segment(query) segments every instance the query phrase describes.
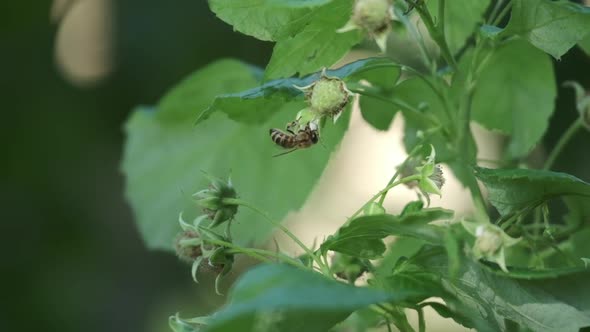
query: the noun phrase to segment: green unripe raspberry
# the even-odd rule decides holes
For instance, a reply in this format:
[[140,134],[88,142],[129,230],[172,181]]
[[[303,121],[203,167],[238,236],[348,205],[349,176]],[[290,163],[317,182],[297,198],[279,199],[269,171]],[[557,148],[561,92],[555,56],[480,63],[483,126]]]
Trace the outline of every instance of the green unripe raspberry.
[[390,26],[391,16],[390,12],[391,4],[390,0],[356,0],[352,19],[355,24],[371,33],[379,33],[387,30]]
[[321,115],[336,115],[346,106],[349,100],[350,94],[347,90],[344,82],[337,78],[321,77],[313,86],[310,95],[309,101],[312,109]]

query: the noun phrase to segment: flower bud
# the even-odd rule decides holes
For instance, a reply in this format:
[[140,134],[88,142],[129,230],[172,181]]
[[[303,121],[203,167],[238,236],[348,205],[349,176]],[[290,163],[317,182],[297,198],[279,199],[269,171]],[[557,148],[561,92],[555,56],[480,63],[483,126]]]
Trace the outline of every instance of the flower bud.
[[428,206],[430,203],[429,194],[436,194],[440,196],[442,187],[444,185],[445,181],[442,170],[442,168],[439,164],[435,164],[436,153],[434,148],[435,147],[431,146],[431,154],[428,156],[424,165],[415,169],[420,173],[421,177],[418,183],[420,190],[425,196],[427,200]]
[[196,231],[192,230],[185,230],[178,234],[175,239],[174,244],[177,256],[182,260],[191,263],[203,255],[202,254],[200,235]]
[[505,261],[505,249],[514,245],[520,241],[520,238],[516,239],[509,236],[499,227],[495,225],[487,223],[477,223],[464,221],[463,219],[462,224],[467,231],[476,237],[472,252],[475,259],[485,259],[497,263],[504,272],[508,272]]
[[476,230],[476,237],[475,248],[481,255],[485,257],[495,255],[502,246],[503,242],[502,231],[492,227],[479,226]]
[[237,194],[230,180],[226,182],[218,178],[205,174],[211,182],[209,188],[198,192],[193,195],[198,205],[202,207],[204,212],[213,220],[211,227],[214,227],[228,220],[232,219],[237,212],[238,207],[234,204],[228,204],[224,202],[224,199],[230,198],[236,198]]
[[370,37],[374,38],[381,50],[385,53],[386,41],[387,36],[391,30],[391,22],[393,19],[393,8],[390,0],[357,0],[354,6],[352,16],[348,23],[342,28],[337,31],[340,32],[344,32],[356,29],[360,29],[366,32]]

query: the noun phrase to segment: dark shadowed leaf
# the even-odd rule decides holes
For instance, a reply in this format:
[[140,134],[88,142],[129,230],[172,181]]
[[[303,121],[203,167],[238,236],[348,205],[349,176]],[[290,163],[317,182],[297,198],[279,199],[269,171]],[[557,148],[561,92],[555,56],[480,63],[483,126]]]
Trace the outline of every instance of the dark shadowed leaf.
[[268,332],[275,331],[290,332],[311,331],[324,332],[347,317],[354,311],[376,303],[385,302],[397,302],[407,299],[407,294],[402,290],[396,293],[367,288],[355,287],[332,280],[313,272],[300,270],[284,265],[263,265],[247,272],[235,285],[229,295],[229,304],[212,317],[212,324],[205,330],[209,332],[232,332],[237,331],[250,332]]

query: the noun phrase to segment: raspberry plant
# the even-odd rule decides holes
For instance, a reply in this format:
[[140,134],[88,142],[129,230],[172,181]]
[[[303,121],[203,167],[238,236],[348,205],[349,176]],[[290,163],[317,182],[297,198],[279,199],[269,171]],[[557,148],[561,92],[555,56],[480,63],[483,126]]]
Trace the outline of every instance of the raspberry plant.
[[[201,268],[217,276],[216,290],[241,254],[263,262],[242,275],[229,291],[226,305],[208,316],[189,318],[176,314],[169,318],[173,331],[362,331],[374,327],[411,331],[405,311],[418,311],[420,332],[426,328],[422,310],[427,306],[465,326],[483,331],[574,331],[590,326],[589,256],[586,242],[590,236],[590,184],[568,174],[551,171],[552,165],[573,135],[590,127],[590,98],[578,82],[566,83],[575,90],[579,117],[563,135],[542,166],[535,168],[526,158],[544,135],[554,110],[557,88],[551,57],[558,59],[576,45],[590,51],[590,9],[571,2],[543,0],[255,0],[209,0],[210,9],[238,32],[277,44],[265,70],[231,59],[222,59],[198,70],[174,87],[154,107],[139,107],[129,119],[123,169],[127,176],[127,195],[148,248],[176,250],[180,258],[191,263],[194,280]],[[330,155],[347,129],[352,98],[359,98],[363,118],[380,131],[388,128],[395,114],[400,111],[405,121],[404,143],[409,155],[402,165],[391,165],[391,180],[345,221],[337,232],[315,247],[308,247],[279,223],[286,213],[301,206],[324,169]],[[415,46],[421,63],[398,63],[386,56],[362,59],[335,69],[327,69],[363,40],[385,52],[388,37],[398,34]],[[300,127],[314,122],[324,148],[313,146],[279,158],[270,158],[277,150],[268,136],[268,128],[284,126],[295,121]],[[470,192],[475,213],[460,218],[450,210],[429,207],[430,195],[445,195],[443,162]],[[471,125],[472,121],[508,136],[500,169],[479,168]],[[421,199],[409,202],[401,212],[387,211],[382,204],[390,189],[400,184],[414,187]],[[259,248],[277,228],[302,248],[300,257]],[[564,202],[567,213],[552,211],[555,202]],[[395,235],[398,239],[387,247],[384,238]],[[443,303],[429,301],[432,296],[442,298]],[[486,188],[487,196],[481,194],[480,183]],[[430,39],[437,47],[426,47]],[[357,280],[365,275],[366,285]]]

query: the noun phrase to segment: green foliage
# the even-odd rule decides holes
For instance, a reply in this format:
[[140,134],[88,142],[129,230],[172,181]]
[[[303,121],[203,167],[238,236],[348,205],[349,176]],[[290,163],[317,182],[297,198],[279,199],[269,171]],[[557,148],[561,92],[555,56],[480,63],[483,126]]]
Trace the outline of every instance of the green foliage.
[[586,52],[586,54],[590,55],[590,33],[588,36],[581,41],[580,41],[578,45]]
[[439,242],[441,231],[435,226],[427,225],[430,221],[449,218],[452,216],[452,211],[440,209],[428,209],[400,216],[384,215],[365,216],[354,219],[346,226],[342,228],[334,235],[328,238],[321,246],[321,250],[325,252],[329,250],[335,251],[354,256],[371,259],[379,258],[385,250],[385,246],[382,239],[388,236],[395,235],[401,235],[414,237],[431,242]]
[[[197,124],[205,120],[215,112],[223,112],[231,119],[238,122],[256,124],[266,120],[275,113],[277,109],[288,103],[300,102],[303,92],[296,87],[307,86],[319,78],[319,74],[314,74],[301,78],[290,78],[273,80],[265,83],[258,87],[235,93],[222,94],[215,97],[214,102],[200,114],[197,120]],[[364,79],[376,87],[385,89],[393,85],[399,76],[400,72],[399,66],[387,58],[368,58],[353,62],[334,70],[327,70],[326,75],[330,77],[337,77],[342,79],[346,82],[357,82]],[[375,75],[375,72],[381,73],[386,72],[389,77],[394,77],[394,81],[384,80],[381,75]]]
[[480,78],[473,97],[473,119],[487,128],[498,130],[503,133],[510,135],[511,138],[507,153],[512,157],[520,157],[527,154],[539,141],[547,128],[549,119],[553,112],[555,100],[557,94],[554,74],[550,59],[541,52],[521,41],[512,41],[502,45],[496,49],[490,51],[489,59],[481,71]]
[[210,9],[221,19],[234,27],[234,29],[244,34],[249,35],[261,40],[274,41],[283,40],[301,31],[308,23],[314,19],[314,13],[311,8],[323,5],[331,1],[329,0],[306,0],[302,1],[292,0],[244,0],[239,1],[229,0],[209,0]]
[[346,23],[352,9],[352,0],[332,0],[331,2],[315,11],[308,25],[294,36],[280,40],[274,47],[273,54],[264,74],[266,78],[288,77],[297,73],[304,75],[318,70],[338,60],[346,54],[350,48],[360,41],[362,35],[357,31],[351,31],[340,34],[336,31]]
[[248,272],[237,282],[229,296],[229,304],[215,315],[207,332],[224,331],[326,331],[337,323],[343,320],[354,311],[376,303],[385,302],[397,302],[405,300],[409,293],[402,290],[395,293],[366,288],[349,286],[333,280],[328,279],[316,273],[300,270],[282,265],[263,265]]
[[[170,327],[176,331],[363,331],[369,328],[395,325],[399,330],[412,331],[404,310],[413,309],[419,313],[419,331],[424,330],[423,307],[430,306],[442,316],[479,331],[574,331],[590,325],[590,287],[586,284],[589,274],[590,184],[568,174],[530,168],[526,157],[545,135],[558,93],[550,55],[558,59],[576,44],[588,52],[590,33],[590,10],[566,1],[532,0],[491,1],[439,0],[413,2],[409,14],[418,19],[440,51],[440,57],[426,47],[414,23],[396,6],[397,16],[419,48],[423,67],[415,68],[412,61],[399,64],[385,57],[363,59],[326,71],[363,38],[359,31],[338,32],[351,18],[354,0],[209,0],[211,11],[242,33],[277,44],[265,70],[233,60],[220,60],[194,73],[163,96],[155,107],[137,107],[126,124],[127,139],[122,167],[127,179],[126,192],[145,242],[149,248],[170,249],[179,223],[183,232],[176,240],[179,251],[192,265],[193,278],[201,264],[210,266],[218,275],[216,282],[233,268],[234,256],[246,255],[266,263],[243,274],[230,291],[228,304],[210,316],[187,319],[170,316]],[[397,111],[405,118],[404,142],[409,156],[393,173],[388,184],[348,217],[338,231],[314,248],[309,248],[279,222],[285,215],[303,204],[347,129],[351,111],[346,105],[351,93],[359,97],[362,118],[378,130],[388,130]],[[492,169],[477,167],[477,147],[471,129],[472,121],[509,136],[504,161],[522,168]],[[475,213],[458,219],[451,210],[428,208],[430,194],[446,195],[440,163],[446,163],[471,194]],[[248,247],[266,241],[274,226],[287,235],[304,253],[296,258],[282,252]],[[400,214],[387,212],[384,202],[389,190],[404,183],[421,194],[419,200],[408,203]],[[269,136],[269,128],[282,129],[300,150],[279,158],[271,158],[279,150]],[[545,166],[548,170],[575,132],[583,127],[578,118],[551,152]],[[387,21],[366,34],[371,40],[389,33],[392,23]],[[208,187],[203,172],[231,181]],[[331,96],[309,96],[321,79]],[[377,2],[381,17],[389,18],[388,2]],[[555,197],[565,202],[565,215],[550,203]],[[315,112],[311,100],[337,111]],[[431,296],[443,297],[445,304],[427,302]],[[398,237],[387,249],[383,239],[390,236]],[[481,195],[477,179],[487,188],[488,197]],[[368,287],[355,286],[356,280],[365,277]],[[512,9],[507,27],[499,24]],[[489,211],[486,201],[495,207],[501,216]]]
[[[232,60],[222,60],[197,73],[170,92],[170,95],[185,96],[194,91],[189,103],[182,104],[182,98],[173,103],[168,96],[162,100],[163,109],[140,108],[133,113],[126,126],[128,141],[123,162],[123,170],[127,176],[127,195],[135,212],[139,227],[148,246],[153,248],[172,249],[172,239],[178,231],[177,217],[187,204],[188,196],[204,186],[206,181],[201,172],[230,174],[240,196],[249,198],[258,205],[273,200],[275,205],[267,207],[273,217],[282,218],[286,213],[302,204],[326,165],[331,150],[337,145],[347,126],[346,115],[321,137],[326,150],[321,148],[295,152],[280,158],[272,159],[277,150],[267,134],[270,127],[281,127],[294,119],[300,104],[285,105],[268,120],[257,125],[241,124],[230,120],[221,115],[214,116],[195,127],[193,123],[199,111],[207,108],[216,96],[228,91],[228,87],[234,86],[236,91],[244,90],[257,84],[249,66]],[[243,243],[265,240],[271,227],[251,212],[245,211],[238,216],[234,228],[239,235],[236,239]]]
[[[590,299],[585,294],[588,288],[582,284],[590,275],[588,271],[569,275],[566,279],[570,280],[571,284],[562,284],[558,280],[528,281],[511,279],[494,275],[472,262],[464,262],[458,278],[449,278],[443,252],[435,249],[422,251],[413,259],[414,263],[421,266],[429,271],[435,271],[444,281],[445,289],[456,296],[466,313],[482,312],[473,316],[467,316],[473,319],[480,315],[484,319],[474,322],[478,330],[495,331],[506,331],[505,319],[511,320],[534,331],[576,331],[580,328],[590,324],[590,316],[587,309],[590,304]],[[576,289],[582,292],[576,294]]]
[[522,37],[536,47],[550,54],[557,59],[558,59],[577,43],[590,34],[590,9],[567,1],[531,0],[514,0],[510,22],[506,28],[504,34],[509,35],[513,34]]
[[[490,4],[490,0],[482,0],[478,1],[466,0],[451,0],[445,2],[444,20],[445,20],[445,31],[446,40],[452,53],[457,53],[475,30],[478,24],[483,23],[484,18],[483,15]],[[433,13],[439,13],[439,1],[429,1],[428,4]]]
[[490,201],[502,215],[505,215],[516,212],[531,206],[537,206],[554,197],[574,195],[590,198],[590,184],[587,183],[571,175],[563,173],[529,169],[501,169],[495,170],[477,167],[476,170],[476,175],[484,184],[488,190]]

